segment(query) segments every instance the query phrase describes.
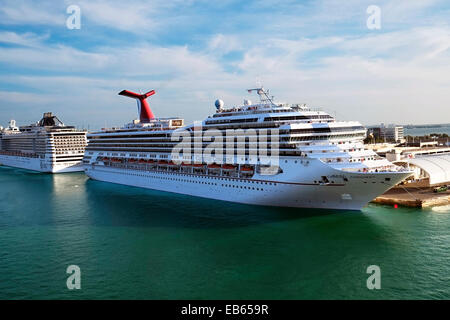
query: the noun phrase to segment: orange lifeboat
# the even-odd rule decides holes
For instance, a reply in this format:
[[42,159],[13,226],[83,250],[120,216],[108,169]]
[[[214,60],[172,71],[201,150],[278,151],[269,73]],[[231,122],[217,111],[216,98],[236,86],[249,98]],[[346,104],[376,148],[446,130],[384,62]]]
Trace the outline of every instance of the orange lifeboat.
[[219,169],[222,167],[219,165],[214,163],[207,166],[209,169]]
[[253,171],[253,168],[251,167],[246,166],[242,166],[240,169],[241,171],[245,171],[248,172]]
[[227,170],[232,170],[236,168],[236,166],[234,165],[227,164],[223,164],[222,167],[222,169]]

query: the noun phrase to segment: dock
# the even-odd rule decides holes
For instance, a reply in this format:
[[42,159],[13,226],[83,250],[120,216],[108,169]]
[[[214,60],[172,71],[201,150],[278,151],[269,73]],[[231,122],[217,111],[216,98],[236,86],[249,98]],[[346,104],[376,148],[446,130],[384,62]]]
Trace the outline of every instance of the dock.
[[445,205],[450,205],[450,189],[444,192],[434,193],[432,188],[393,188],[382,195],[374,199],[371,203],[375,203],[387,205],[395,205],[408,207],[425,208],[436,206]]

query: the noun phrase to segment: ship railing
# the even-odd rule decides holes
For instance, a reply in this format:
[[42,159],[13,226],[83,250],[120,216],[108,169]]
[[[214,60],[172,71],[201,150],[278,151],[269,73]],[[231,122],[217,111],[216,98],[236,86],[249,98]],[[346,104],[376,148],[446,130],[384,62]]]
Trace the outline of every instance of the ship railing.
[[14,156],[18,156],[32,158],[39,158],[39,155],[34,153],[28,153],[17,151],[10,151],[2,150],[1,152],[0,150],[0,154],[5,155]]
[[181,165],[171,166],[167,165],[149,164],[138,164],[120,163],[108,161],[103,161],[104,166],[108,167],[119,168],[129,170],[136,170],[150,172],[150,171],[159,172],[176,172],[193,174],[211,176],[228,177],[239,178],[251,178],[254,174],[254,170],[250,172],[239,172],[238,170],[232,171],[227,170],[223,169],[218,170],[216,169],[209,169],[205,166],[197,168],[191,166],[187,167]]

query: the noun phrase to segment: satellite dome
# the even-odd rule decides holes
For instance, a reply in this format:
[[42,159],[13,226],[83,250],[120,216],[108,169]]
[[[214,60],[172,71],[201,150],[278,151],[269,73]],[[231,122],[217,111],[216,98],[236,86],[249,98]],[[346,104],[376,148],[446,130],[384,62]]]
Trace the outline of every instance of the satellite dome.
[[222,100],[218,99],[215,102],[215,106],[217,110],[221,110],[223,108],[224,104],[224,102]]
[[251,105],[252,104],[251,100],[245,99],[244,101],[244,105],[247,106]]

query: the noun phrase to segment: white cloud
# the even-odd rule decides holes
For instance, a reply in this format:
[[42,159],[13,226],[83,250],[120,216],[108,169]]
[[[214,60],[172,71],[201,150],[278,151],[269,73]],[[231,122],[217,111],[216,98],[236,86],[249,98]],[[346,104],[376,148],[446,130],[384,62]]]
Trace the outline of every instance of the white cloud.
[[138,33],[147,32],[154,28],[156,24],[154,16],[158,7],[158,2],[154,1],[150,2],[145,2],[129,1],[125,2],[121,1],[78,1],[82,14],[89,22],[97,25],[110,27],[116,29],[135,32]]
[[226,36],[222,34],[216,34],[210,41],[208,45],[208,49],[216,54],[221,55],[226,54],[233,51],[239,50],[243,50],[245,45],[245,44],[240,41],[237,36],[232,36],[228,35]]
[[42,25],[59,25],[64,26],[66,18],[64,7],[62,7],[60,3],[41,1],[10,0],[9,0],[3,0],[0,9],[0,24],[8,24],[17,25],[21,24]]
[[20,34],[13,32],[4,31],[0,31],[0,43],[4,43],[17,45],[30,46],[37,46],[41,45],[43,41],[49,38],[49,34],[43,35],[35,35],[37,34],[27,32],[27,33]]

